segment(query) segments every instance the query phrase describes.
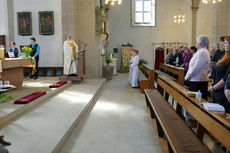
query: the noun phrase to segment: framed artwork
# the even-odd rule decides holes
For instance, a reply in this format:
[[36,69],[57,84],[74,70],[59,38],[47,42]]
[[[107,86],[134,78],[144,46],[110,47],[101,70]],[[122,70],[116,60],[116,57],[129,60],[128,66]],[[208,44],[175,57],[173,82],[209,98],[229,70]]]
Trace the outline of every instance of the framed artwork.
[[32,35],[32,16],[31,12],[19,12],[17,13],[18,23],[18,35]]
[[120,72],[128,72],[129,70],[128,62],[131,60],[131,53],[133,45],[132,45],[128,43],[128,44],[123,45],[122,43],[121,54],[121,65]]
[[53,11],[47,11],[43,12],[39,12],[39,33],[42,35],[53,35],[54,33],[54,15]]

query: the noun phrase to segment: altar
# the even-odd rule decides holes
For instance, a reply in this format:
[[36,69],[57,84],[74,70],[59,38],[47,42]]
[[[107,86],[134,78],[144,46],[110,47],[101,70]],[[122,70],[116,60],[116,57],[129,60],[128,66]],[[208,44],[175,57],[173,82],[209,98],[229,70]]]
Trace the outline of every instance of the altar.
[[12,58],[7,58],[2,60],[1,61],[0,79],[4,85],[5,80],[6,81],[9,81],[11,85],[13,85],[17,87],[21,87],[23,83],[23,66],[30,65],[32,64],[30,59],[26,59]]

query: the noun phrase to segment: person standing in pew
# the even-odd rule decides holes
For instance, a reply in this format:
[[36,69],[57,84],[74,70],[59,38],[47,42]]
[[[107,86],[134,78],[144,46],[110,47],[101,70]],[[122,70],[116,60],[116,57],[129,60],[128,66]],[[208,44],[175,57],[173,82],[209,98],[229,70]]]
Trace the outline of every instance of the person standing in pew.
[[228,103],[224,93],[224,86],[228,78],[228,76],[230,73],[230,36],[226,36],[225,39],[224,50],[225,48],[225,54],[220,60],[217,64],[216,69],[215,67],[214,78],[214,82],[213,86],[209,87],[208,90],[209,92],[214,94],[213,101],[214,99],[214,103],[217,103],[225,107],[226,112],[229,113],[230,113],[230,108],[229,103]]
[[185,77],[185,81],[189,81],[189,90],[192,91],[196,91],[194,92],[200,91],[202,94],[202,98],[207,100],[207,96],[208,94],[207,90],[208,86],[208,79],[209,81],[208,74],[208,70],[210,63],[210,56],[209,52],[207,48],[209,44],[209,38],[206,36],[202,35],[197,38],[197,42],[196,46],[198,50],[193,56],[190,62],[188,71]]
[[171,46],[168,50],[168,54],[167,54],[165,63],[168,64],[170,63],[170,59],[172,58],[173,54],[173,48]]
[[221,54],[222,54],[222,52],[219,48],[219,44],[218,43],[214,43],[216,44],[213,44],[212,48],[213,54],[211,56],[211,62],[213,62],[217,63],[219,59]]
[[182,67],[183,65],[185,76],[187,72],[188,71],[189,63],[189,62],[191,58],[192,54],[189,49],[190,48],[186,47],[184,49],[183,59],[183,63]]
[[221,47],[220,51],[221,49],[221,54],[219,55],[218,62],[225,54],[225,46],[224,48],[225,42],[225,37],[227,36],[223,36],[221,37],[220,38],[220,49]]
[[134,50],[133,56],[133,60],[131,65],[130,68],[132,72],[131,75],[132,75],[132,79],[131,77],[132,81],[131,82],[132,88],[138,88],[138,72],[139,68],[138,70],[139,60],[139,55],[138,57],[139,52],[136,50]]
[[230,74],[229,74],[227,79],[225,83],[225,95],[229,103],[227,104],[230,104]]
[[176,61],[176,65],[177,67],[181,67],[183,63],[183,59],[184,47],[182,46],[180,46],[178,50],[178,60]]
[[30,78],[32,78],[37,79],[38,77],[38,68],[39,60],[40,46],[36,43],[36,39],[34,38],[29,39],[31,40],[31,45],[30,43],[29,47],[32,48],[32,53],[31,51],[30,56],[35,58],[36,64],[36,71],[34,75],[32,76],[31,74]]
[[178,54],[178,50],[175,48],[174,47],[173,54],[169,60],[169,64],[175,66],[176,66],[177,61],[179,61]]

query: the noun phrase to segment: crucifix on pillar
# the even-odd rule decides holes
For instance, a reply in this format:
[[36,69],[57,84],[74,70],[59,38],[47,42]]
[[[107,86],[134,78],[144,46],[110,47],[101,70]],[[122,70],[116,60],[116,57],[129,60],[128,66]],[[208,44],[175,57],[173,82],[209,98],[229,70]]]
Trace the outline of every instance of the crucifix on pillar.
[[197,12],[199,8],[199,6],[200,0],[192,0],[192,8],[191,6],[192,12],[192,43],[191,41],[192,46],[195,46],[196,44],[196,34],[197,20]]

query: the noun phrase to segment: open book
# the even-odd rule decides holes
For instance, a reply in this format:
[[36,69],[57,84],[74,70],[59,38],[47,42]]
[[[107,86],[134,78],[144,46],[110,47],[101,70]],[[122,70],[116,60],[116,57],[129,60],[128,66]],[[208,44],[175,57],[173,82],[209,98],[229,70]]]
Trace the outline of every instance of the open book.
[[210,111],[221,112],[225,112],[225,108],[219,104],[215,103],[211,103],[205,102],[206,103],[201,103],[204,107],[206,110]]

